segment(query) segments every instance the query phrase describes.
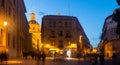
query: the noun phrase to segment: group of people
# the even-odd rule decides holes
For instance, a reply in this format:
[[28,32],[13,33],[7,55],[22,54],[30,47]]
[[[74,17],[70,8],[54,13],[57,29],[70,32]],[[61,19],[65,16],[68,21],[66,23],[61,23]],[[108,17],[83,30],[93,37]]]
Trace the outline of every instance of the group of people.
[[46,56],[45,53],[41,53],[38,57],[38,60],[42,60],[42,64],[44,65]]
[[98,59],[99,57],[100,65],[104,65],[104,54],[99,54],[93,53],[95,54],[92,54],[90,59],[92,63],[92,65],[97,65],[98,63]]
[[113,53],[112,57],[113,65],[120,65],[120,53]]
[[24,59],[28,59],[30,56],[33,60],[34,59],[38,61],[38,65],[39,65],[39,61],[42,61],[42,64],[44,65],[46,56],[47,55],[43,52],[36,53],[34,52],[23,52],[23,57]]
[[0,65],[3,61],[7,61],[8,59],[8,54],[5,52],[1,52],[0,55]]

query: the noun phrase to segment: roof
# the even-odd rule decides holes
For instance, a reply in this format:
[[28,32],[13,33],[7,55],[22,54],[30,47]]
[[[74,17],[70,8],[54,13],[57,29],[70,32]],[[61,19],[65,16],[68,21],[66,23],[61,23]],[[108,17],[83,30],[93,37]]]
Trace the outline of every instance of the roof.
[[73,16],[69,16],[59,15],[61,16],[55,15],[46,15],[42,18],[58,18],[71,19],[77,19],[77,18]]

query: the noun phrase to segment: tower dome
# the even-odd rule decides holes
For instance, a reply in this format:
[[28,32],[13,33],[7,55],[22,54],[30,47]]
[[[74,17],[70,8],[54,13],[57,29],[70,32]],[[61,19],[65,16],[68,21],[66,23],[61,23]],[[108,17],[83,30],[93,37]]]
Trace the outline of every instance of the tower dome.
[[36,20],[36,17],[34,13],[31,13],[30,18],[30,20]]
[[36,15],[33,13],[31,13],[30,18],[29,24],[38,24],[39,26],[39,24],[36,20]]

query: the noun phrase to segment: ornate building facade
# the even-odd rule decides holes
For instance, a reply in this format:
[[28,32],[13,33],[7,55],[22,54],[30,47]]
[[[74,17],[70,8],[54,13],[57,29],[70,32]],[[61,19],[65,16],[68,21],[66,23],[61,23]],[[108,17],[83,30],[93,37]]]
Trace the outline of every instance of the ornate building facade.
[[30,18],[29,25],[30,27],[29,32],[31,33],[32,39],[32,45],[33,51],[36,51],[42,49],[40,48],[41,46],[41,29],[39,24],[36,20],[36,17],[34,13],[31,13]]
[[45,52],[49,53],[48,54],[56,52],[60,53],[59,52],[63,51],[63,53],[67,51],[67,50],[71,50],[73,52],[73,56],[76,56],[76,54],[80,47],[81,47],[83,51],[83,47],[84,48],[88,49],[86,48],[89,47],[90,44],[88,39],[84,31],[77,18],[72,16],[68,16],[54,15],[47,15],[43,17],[42,22],[42,26],[41,30],[42,36],[41,34],[42,43],[44,44],[44,48],[47,50],[50,50]]
[[[25,4],[24,6],[24,1],[22,0],[0,0],[0,52],[6,52],[8,53],[10,58],[22,57],[20,56],[22,56],[22,52],[25,50],[27,50],[28,39],[29,35],[29,27],[28,22],[25,15],[26,11]],[[5,27],[3,24],[6,20],[7,24]]]
[[[98,47],[99,50],[103,53],[104,51],[105,56],[108,57],[112,57],[113,53],[117,53],[120,52],[120,43],[119,45],[120,42],[119,35],[116,33],[117,25],[118,24],[116,20],[115,22],[113,19],[113,15],[108,16],[105,20],[104,25],[102,31],[101,41]],[[114,12],[115,14],[116,10],[118,10],[117,8]],[[119,10],[120,10],[120,9],[119,8]]]

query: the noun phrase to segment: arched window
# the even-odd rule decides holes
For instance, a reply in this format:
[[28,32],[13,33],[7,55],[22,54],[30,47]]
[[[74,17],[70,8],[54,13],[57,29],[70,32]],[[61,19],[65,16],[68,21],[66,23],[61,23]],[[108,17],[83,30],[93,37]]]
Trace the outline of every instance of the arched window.
[[65,37],[66,38],[71,38],[71,34],[68,30]]
[[4,7],[5,5],[5,0],[2,0],[1,2],[1,6]]

